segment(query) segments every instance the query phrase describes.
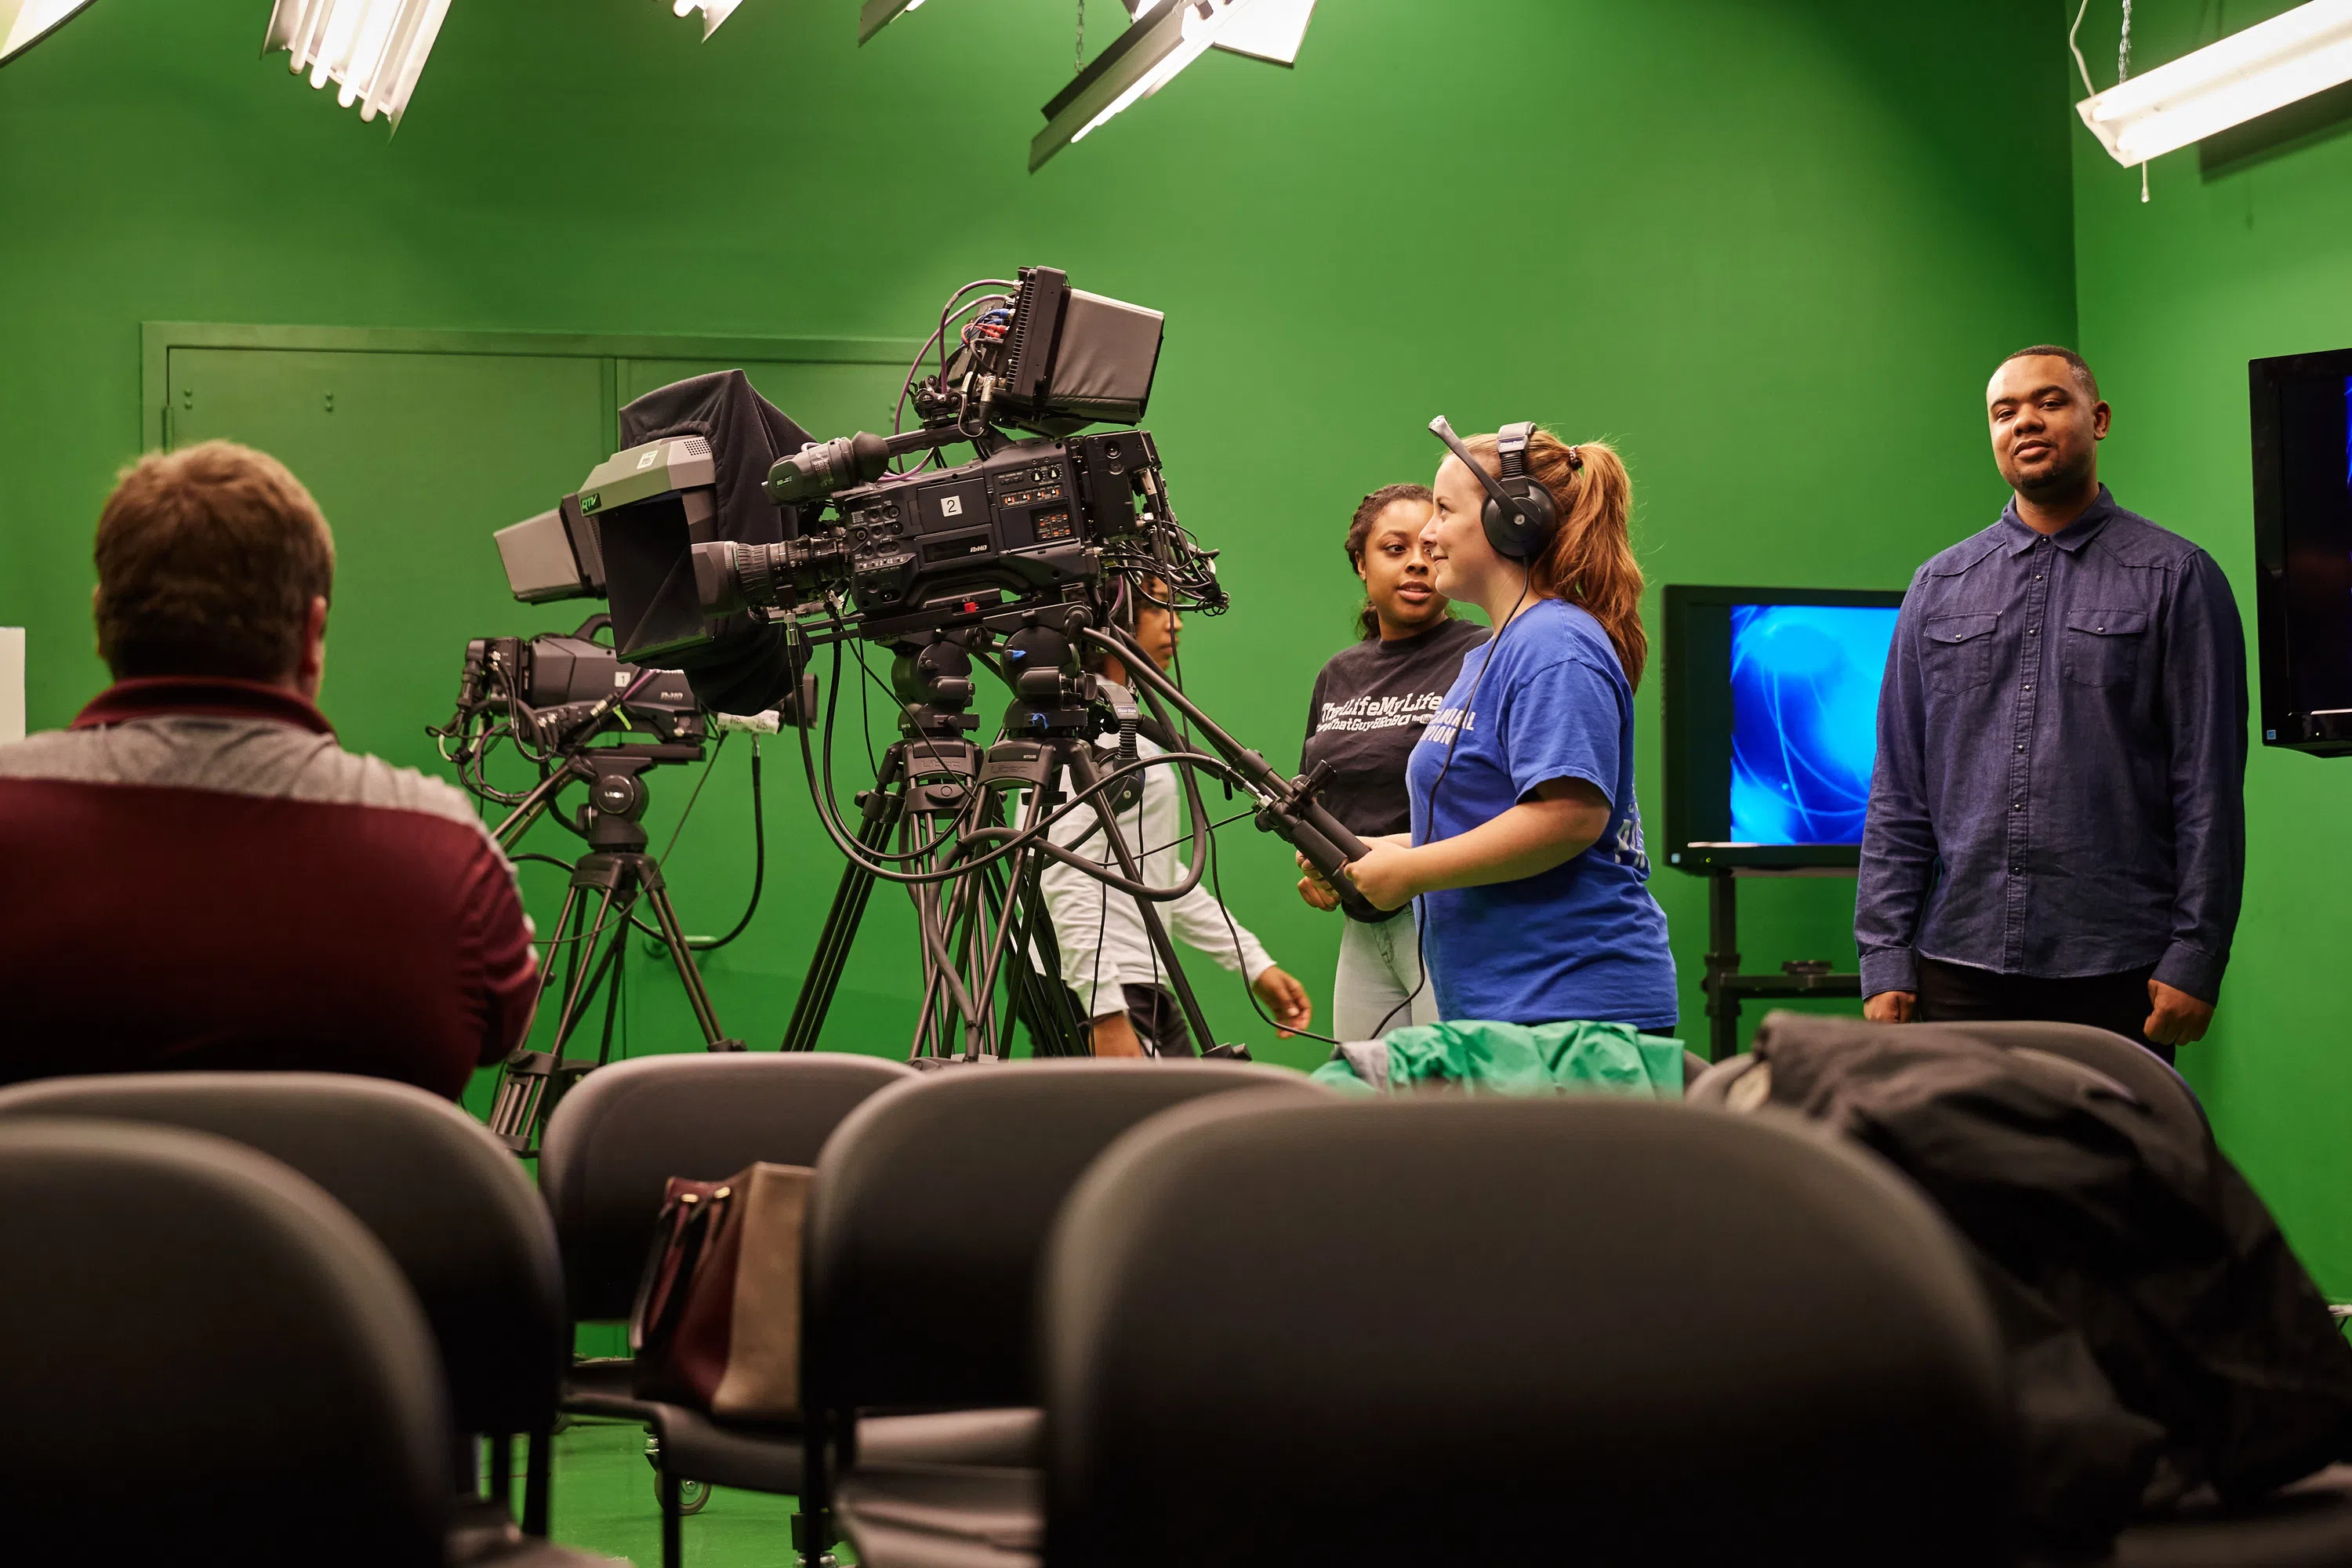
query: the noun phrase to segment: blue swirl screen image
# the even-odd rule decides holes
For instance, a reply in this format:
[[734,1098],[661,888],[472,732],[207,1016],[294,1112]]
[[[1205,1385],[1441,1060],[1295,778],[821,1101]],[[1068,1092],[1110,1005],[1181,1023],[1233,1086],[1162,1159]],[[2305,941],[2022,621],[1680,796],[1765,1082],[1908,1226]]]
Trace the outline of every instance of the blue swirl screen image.
[[1895,607],[1746,604],[1730,607],[1733,727],[1729,838],[1734,842],[1764,845],[1853,844],[1861,840],[1874,756],[1875,710],[1897,613]]

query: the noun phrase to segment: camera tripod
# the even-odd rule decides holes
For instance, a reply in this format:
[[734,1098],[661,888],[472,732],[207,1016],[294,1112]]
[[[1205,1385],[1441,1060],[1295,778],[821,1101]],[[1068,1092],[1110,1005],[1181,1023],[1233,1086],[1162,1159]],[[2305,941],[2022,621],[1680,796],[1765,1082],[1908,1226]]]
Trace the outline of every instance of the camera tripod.
[[[709,1050],[741,1050],[743,1043],[725,1037],[670,899],[656,858],[646,853],[648,840],[641,821],[650,796],[641,774],[658,763],[697,760],[699,744],[625,744],[577,752],[523,801],[494,835],[505,846],[543,814],[563,783],[585,779],[592,788],[577,826],[589,846],[573,867],[569,888],[541,966],[535,1005],[544,1005],[562,961],[562,1003],[554,1033],[546,1052],[518,1048],[505,1062],[488,1121],[491,1131],[522,1158],[535,1157],[546,1118],[564,1092],[583,1075],[609,1062],[623,985],[625,945],[640,902],[653,913],[659,940],[677,971]],[[601,1044],[593,1060],[563,1055],[601,989],[604,1005]]]
[[[1012,837],[1003,808],[1009,795],[1026,795],[1020,829],[1033,828],[1059,801],[1063,777],[1084,793],[1102,779],[1086,685],[1067,631],[1032,613],[1007,640],[1003,661],[1016,691],[1003,739],[984,749],[973,741],[971,654],[963,643],[940,635],[899,643],[891,680],[902,705],[899,739],[886,749],[874,787],[859,796],[858,847],[870,855],[896,848],[910,869],[936,873],[952,863],[960,839]],[[923,988],[909,1059],[919,1065],[1003,1059],[1016,1022],[1027,1030],[1035,1055],[1089,1055],[1086,1026],[1066,986],[1038,877],[1048,853],[1026,845],[1001,859],[944,879],[909,884],[920,934]],[[845,866],[782,1044],[785,1050],[814,1050],[877,879],[870,867],[855,859]],[[1132,895],[1154,953],[1200,1049],[1209,1051],[1213,1038],[1152,900]],[[1120,829],[1114,804],[1097,793],[1087,805],[1126,879],[1142,881],[1139,856]],[[994,1005],[1000,981],[1007,994],[1001,1019]]]

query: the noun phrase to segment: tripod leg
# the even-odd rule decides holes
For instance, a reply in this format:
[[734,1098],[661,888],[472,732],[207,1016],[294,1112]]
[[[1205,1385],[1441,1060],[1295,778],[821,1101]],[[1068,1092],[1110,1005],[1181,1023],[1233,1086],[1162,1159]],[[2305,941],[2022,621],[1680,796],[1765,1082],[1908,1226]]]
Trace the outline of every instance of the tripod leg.
[[[815,1047],[876,880],[872,873],[854,861],[845,866],[780,1048],[789,1051],[808,1051]],[[873,790],[866,795],[857,839],[862,847],[877,851],[887,846],[901,808],[904,795],[898,786],[903,753],[901,744],[894,744],[887,752]]]
[[[977,1049],[977,1032],[970,1025],[975,1015],[973,1001],[956,965],[953,949],[955,908],[939,882],[907,884],[915,913],[925,967],[924,1000],[909,1059],[957,1054],[960,1048]],[[940,843],[953,826],[953,814],[924,812],[902,816],[898,828],[901,846]],[[937,850],[920,861],[923,870],[937,869]]]
[[630,926],[628,917],[635,900],[634,888],[625,898],[617,887],[605,888],[595,920],[581,941],[592,942],[617,909],[619,921],[601,957],[574,975],[567,993],[550,1051],[558,1058],[578,1026],[585,1001],[607,969],[620,959]]
[[1030,1037],[1033,1057],[1082,1057],[1091,1054],[1067,988],[1062,982],[1058,952],[1050,941],[1050,922],[1032,895],[1012,894],[1010,921],[1015,926],[1005,972],[1009,994],[1006,1032],[1009,1039],[1012,1021],[1017,1020]]
[[944,962],[957,984],[954,994],[961,1013],[966,1053],[975,1056],[997,1056],[993,1011],[993,969],[982,956],[989,945],[985,879],[965,876],[948,885],[949,890],[935,896],[945,952]]
[[656,869],[648,866],[645,899],[654,911],[664,942],[706,1040],[707,1047],[712,1051],[742,1050],[742,1043],[725,1037],[717,1018],[715,1007],[688,945],[681,926]]
[[618,963],[611,969],[609,984],[605,985],[605,1009],[599,1050],[596,1061],[598,1067],[609,1065],[616,1026],[626,984],[626,963]]
[[1033,863],[1024,868],[1023,882],[1013,896],[1021,922],[1014,939],[1013,972],[1016,1002],[1032,1039],[1033,1054],[1074,1057],[1091,1056],[1091,1048],[1071,990],[1062,981],[1061,957],[1038,879],[1038,868]]
[[[1032,960],[1038,929],[1050,930],[1038,890],[1035,856],[1024,847],[1009,858],[1002,870],[992,867],[985,876],[985,902],[1001,911],[981,993],[992,996],[1000,973],[1006,978],[1008,996],[1000,1054],[1009,1056],[1013,1021],[1017,1017],[1030,1031],[1034,1055],[1074,1056],[1086,1054],[1060,975],[1058,957],[1042,969]],[[1033,828],[1044,812],[1043,791],[1033,791],[1021,826]]]
[[[559,1032],[551,1054],[535,1054],[518,1049],[504,1068],[495,1092],[488,1125],[514,1151],[527,1155],[534,1147],[536,1130],[547,1108],[547,1096],[561,1061],[562,1037]],[[534,1014],[542,1006],[561,954],[566,960],[565,994],[570,995],[580,976],[581,966],[572,949],[583,938],[579,921],[584,906],[584,885],[576,880],[569,886],[541,965],[533,1003]]]
[[[550,937],[545,956],[541,966],[533,1004],[535,1011],[544,1004],[546,993],[552,981],[559,955],[570,956],[569,942],[579,935],[574,921],[583,902],[583,886],[574,881],[567,887],[565,898]],[[574,957],[567,965],[566,993],[577,976],[577,963]]]
[[853,862],[845,867],[781,1047],[785,1051],[814,1050],[870,894],[875,879],[867,869]]

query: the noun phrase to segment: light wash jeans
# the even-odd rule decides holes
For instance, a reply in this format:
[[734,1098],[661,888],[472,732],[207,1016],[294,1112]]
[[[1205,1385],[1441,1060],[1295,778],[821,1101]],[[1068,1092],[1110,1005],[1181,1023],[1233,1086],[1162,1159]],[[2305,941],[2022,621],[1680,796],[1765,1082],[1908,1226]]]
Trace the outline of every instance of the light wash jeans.
[[1372,1039],[1391,1029],[1440,1021],[1433,982],[1423,973],[1414,905],[1409,905],[1378,925],[1346,920],[1335,975],[1332,1034],[1342,1041]]

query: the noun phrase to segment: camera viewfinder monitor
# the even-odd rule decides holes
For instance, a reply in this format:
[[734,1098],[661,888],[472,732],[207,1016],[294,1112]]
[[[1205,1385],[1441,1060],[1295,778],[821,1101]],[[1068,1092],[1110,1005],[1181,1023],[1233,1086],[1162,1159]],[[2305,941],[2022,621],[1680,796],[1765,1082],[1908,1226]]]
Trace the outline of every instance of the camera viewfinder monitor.
[[1696,874],[1740,868],[1790,869],[1850,868],[1857,864],[1874,758],[1877,697],[1903,594],[1896,591],[1673,586],[1665,588],[1664,692],[1667,864]]
[[2252,475],[2262,739],[2265,744],[2329,755],[2352,754],[2352,349],[2256,360],[2250,363]]

